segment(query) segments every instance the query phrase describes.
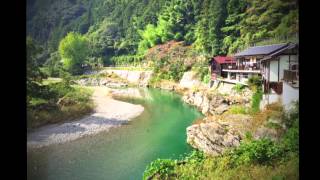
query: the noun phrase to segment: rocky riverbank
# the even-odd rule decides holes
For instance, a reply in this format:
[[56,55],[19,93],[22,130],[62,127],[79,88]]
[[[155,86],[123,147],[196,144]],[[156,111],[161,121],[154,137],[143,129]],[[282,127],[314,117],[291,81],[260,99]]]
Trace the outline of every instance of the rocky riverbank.
[[195,123],[187,128],[187,142],[193,147],[211,155],[218,155],[223,153],[227,149],[231,147],[235,147],[239,145],[242,139],[246,137],[248,133],[255,139],[265,138],[266,137],[277,141],[286,128],[281,118],[281,106],[274,104],[263,111],[258,113],[240,112],[233,113],[231,110],[232,106],[249,110],[251,107],[251,102],[252,92],[247,87],[240,92],[237,92],[231,89],[228,94],[223,94],[217,89],[214,90],[206,88],[208,89],[202,89],[195,91],[190,90],[186,91],[182,99],[187,103],[195,106],[206,116],[204,119],[196,121]]
[[107,131],[112,128],[120,126],[127,123],[134,118],[138,116],[143,112],[144,108],[140,105],[136,105],[112,99],[108,94],[110,89],[103,87],[94,87],[93,99],[96,104],[95,113],[76,121],[69,122],[61,124],[49,125],[36,129],[28,133],[27,138],[27,148],[38,148],[51,145],[52,144],[58,144],[63,143],[74,140],[86,136],[96,134],[103,131]]
[[238,93],[232,90],[230,94],[222,94],[217,91],[218,90],[204,89],[196,91],[189,91],[181,98],[187,103],[196,106],[203,114],[208,115],[219,115],[223,113],[229,109],[231,105],[235,105],[237,104],[242,105],[247,107],[250,106],[250,101],[252,94],[250,90],[246,88],[243,92],[239,93]]

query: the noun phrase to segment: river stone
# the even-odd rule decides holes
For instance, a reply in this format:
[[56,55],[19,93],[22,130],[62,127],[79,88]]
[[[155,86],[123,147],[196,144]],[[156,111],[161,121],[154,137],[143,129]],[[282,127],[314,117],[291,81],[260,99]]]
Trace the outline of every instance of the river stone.
[[203,93],[199,92],[197,92],[194,97],[194,105],[198,107],[201,107],[201,105],[203,101]]
[[229,109],[229,105],[227,104],[223,104],[219,105],[215,110],[215,113],[219,115],[223,113]]
[[209,99],[205,96],[203,99],[202,107],[202,111],[200,111],[204,114],[207,114],[209,110],[210,104],[210,103]]
[[200,150],[204,151],[206,153],[214,156],[223,153],[226,148],[235,147],[235,146],[239,146],[241,138],[232,128],[226,125],[221,124],[217,122],[211,122],[207,123],[195,124],[193,125],[188,127],[187,130],[187,143],[188,143],[193,147]]

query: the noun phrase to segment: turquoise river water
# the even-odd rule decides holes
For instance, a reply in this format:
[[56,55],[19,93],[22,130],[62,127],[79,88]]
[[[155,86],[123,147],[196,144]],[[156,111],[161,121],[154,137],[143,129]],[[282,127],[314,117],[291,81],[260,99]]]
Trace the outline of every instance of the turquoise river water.
[[141,89],[144,94],[144,100],[127,100],[128,102],[141,104],[146,108],[142,114],[125,125],[97,135],[82,138],[65,144],[55,145],[27,152],[27,174],[29,180],[110,180],[138,180],[142,178],[143,172],[148,164],[152,161],[158,158],[178,158],[183,154],[190,152],[191,148],[186,142],[186,127],[190,125],[194,120],[201,117],[201,114],[194,108],[182,102],[179,95],[166,91],[154,89]]

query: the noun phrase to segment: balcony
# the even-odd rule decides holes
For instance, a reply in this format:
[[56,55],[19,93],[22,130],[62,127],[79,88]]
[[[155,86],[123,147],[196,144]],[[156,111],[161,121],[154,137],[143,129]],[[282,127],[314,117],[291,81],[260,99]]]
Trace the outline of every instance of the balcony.
[[299,79],[299,71],[297,70],[284,70],[284,74],[283,79],[285,81],[291,82],[300,80]]
[[298,88],[299,86],[299,70],[284,70],[283,79],[285,81],[290,85],[295,88]]
[[222,71],[226,72],[237,73],[252,73],[259,74],[262,72],[260,70],[256,70],[252,69],[248,68],[250,69],[223,69]]

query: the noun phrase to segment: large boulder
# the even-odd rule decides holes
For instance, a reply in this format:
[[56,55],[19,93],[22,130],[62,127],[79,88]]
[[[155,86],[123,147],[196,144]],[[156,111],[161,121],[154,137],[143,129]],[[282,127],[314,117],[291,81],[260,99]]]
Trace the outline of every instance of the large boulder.
[[187,128],[187,141],[191,146],[195,148],[203,151],[208,154],[213,155],[218,155],[223,153],[226,148],[235,147],[240,145],[240,141],[241,139],[240,135],[238,135],[236,131],[231,128],[230,126],[216,122],[208,122],[210,123],[205,123],[195,124]]
[[218,114],[219,115],[223,113],[229,109],[229,105],[224,103],[220,105],[215,109],[214,113],[215,111],[215,114]]

